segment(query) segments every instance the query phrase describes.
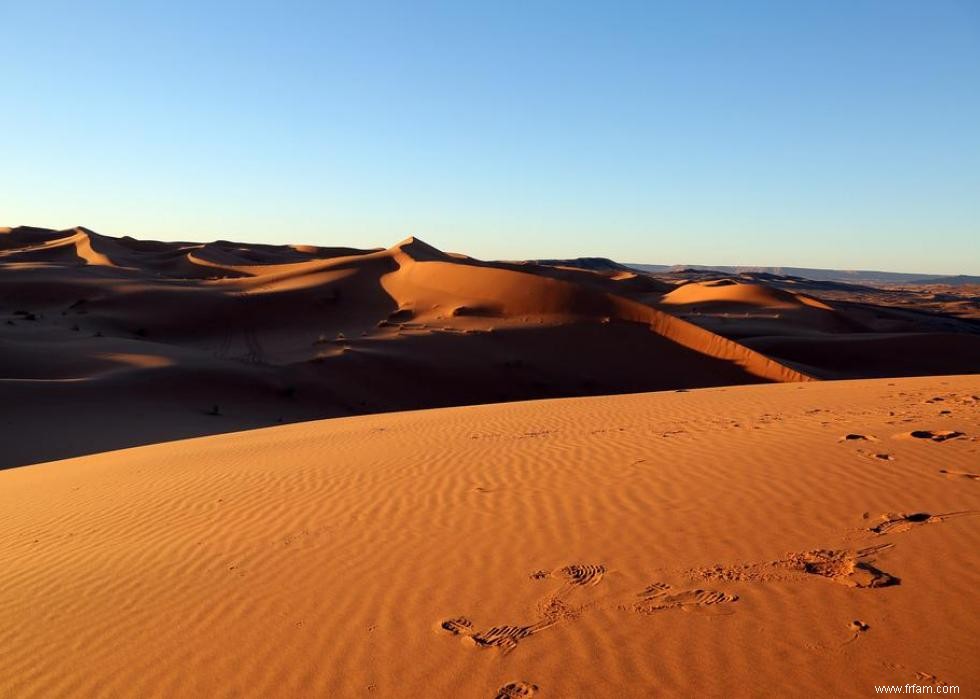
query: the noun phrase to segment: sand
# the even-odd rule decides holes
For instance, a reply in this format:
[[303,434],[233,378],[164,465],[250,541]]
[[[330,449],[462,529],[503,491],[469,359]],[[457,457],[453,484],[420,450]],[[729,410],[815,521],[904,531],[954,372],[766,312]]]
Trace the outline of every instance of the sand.
[[[870,696],[875,684],[955,684],[968,697],[980,688],[977,550],[980,546],[980,377],[950,377],[787,383],[526,402],[350,417],[140,447],[3,471],[0,482],[0,696],[350,696],[419,697]],[[50,423],[52,440],[64,426]]]
[[538,399],[822,379],[980,373],[980,306],[971,287],[881,288],[762,274],[729,275],[700,271],[647,274],[604,259],[519,262],[486,261],[444,251],[413,237],[386,248],[145,241],[104,235],[82,227],[60,231],[20,226],[0,229],[0,431],[21,437],[0,442],[0,469],[140,445],[318,419],[394,411]]
[[975,286],[924,285],[898,288],[888,284],[880,287],[786,277],[769,274],[745,274],[734,279],[715,272],[688,271],[656,275],[655,280],[675,282],[676,286],[666,293],[641,295],[645,302],[752,349],[815,378],[832,379],[980,373],[980,300]]
[[871,286],[777,275],[689,270],[647,273],[606,260],[482,261],[410,238],[386,248],[141,241],[90,230],[0,229],[0,538],[0,697],[340,696],[423,697],[869,696],[881,684],[958,685],[967,697],[980,687],[976,553],[980,546],[980,307],[969,285]]
[[[63,231],[0,228],[0,393],[0,428],[23,437],[0,442],[0,469],[130,446],[327,417],[529,399],[755,383],[809,380],[809,374],[619,291],[666,289],[654,280],[615,279],[575,269],[483,261],[443,252],[413,237],[382,250],[231,243],[165,243],[104,236],[84,228]],[[51,422],[61,425],[56,441],[48,438]]]

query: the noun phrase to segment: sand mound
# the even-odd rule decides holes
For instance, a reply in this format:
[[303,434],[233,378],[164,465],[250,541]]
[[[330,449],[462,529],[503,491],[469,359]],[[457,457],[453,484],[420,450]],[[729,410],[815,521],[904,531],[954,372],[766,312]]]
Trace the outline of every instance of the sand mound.
[[[564,697],[868,695],[880,684],[952,684],[967,693],[980,682],[975,655],[980,569],[971,563],[980,543],[980,489],[975,481],[980,381],[976,376],[738,387],[627,396],[573,399],[365,416],[164,444],[0,472],[0,696],[343,696]],[[911,431],[962,433],[944,441],[908,437]],[[877,441],[840,439],[843,434],[876,435]]]
[[80,227],[63,235],[52,235],[52,232],[41,229],[10,229],[0,240],[0,260],[7,262],[44,262],[54,264],[74,263],[101,266],[117,266],[107,253],[114,247],[111,240]]
[[67,232],[28,226],[20,226],[16,227],[6,227],[0,228],[0,250],[6,250],[22,248],[41,244],[64,237]]
[[692,282],[682,285],[664,296],[660,303],[667,305],[696,305],[706,307],[717,307],[722,305],[732,308],[742,307],[782,309],[808,307],[830,310],[829,306],[809,297],[762,284],[745,282],[728,279]]

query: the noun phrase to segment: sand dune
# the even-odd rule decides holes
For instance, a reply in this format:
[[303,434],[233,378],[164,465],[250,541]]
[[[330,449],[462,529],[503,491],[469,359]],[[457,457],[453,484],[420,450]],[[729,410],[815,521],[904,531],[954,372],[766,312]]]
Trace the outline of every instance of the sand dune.
[[[141,444],[288,422],[361,413],[549,397],[808,379],[808,374],[619,292],[629,288],[647,293],[664,285],[615,270],[608,276],[580,270],[482,261],[443,252],[413,237],[386,249],[366,250],[231,243],[157,243],[107,237],[83,228],[66,231],[19,228],[0,233],[0,386],[9,399],[0,411],[3,428],[33,437],[0,446],[0,468]],[[43,439],[52,420],[67,426],[59,440]],[[98,429],[109,418],[117,429]],[[575,348],[556,357],[555,347]]]
[[[23,227],[0,230],[0,392],[0,427],[25,438],[0,443],[0,468],[137,445],[326,417],[543,398],[819,379],[980,372],[980,325],[970,317],[938,314],[935,294],[926,301],[928,311],[896,305],[897,292],[763,275],[733,277],[702,272],[654,277],[600,258],[527,262],[490,262],[440,250],[416,238],[378,249],[239,243],[229,241],[164,243],[106,236],[82,227],[61,231]],[[61,425],[57,441],[47,438],[52,422]]]
[[980,683],[976,654],[978,569],[969,559],[980,546],[980,378],[968,376],[765,385],[442,409],[311,422],[108,453],[0,472],[0,691],[2,696],[379,696],[542,697],[749,696],[870,696],[875,684],[956,684],[966,696]]
[[826,310],[832,310],[826,304],[801,294],[794,293],[757,283],[751,283],[729,279],[721,279],[702,282],[691,282],[683,284],[664,296],[660,303],[668,305],[684,305],[738,308],[795,308],[808,307]]
[[713,332],[757,350],[812,377],[828,379],[980,372],[980,323],[976,321],[980,306],[965,287],[952,294],[936,293],[936,289],[909,289],[877,288],[764,274],[745,274],[735,279],[716,273],[694,271],[690,273],[673,272],[660,276],[675,280],[676,286],[658,299],[647,297],[647,302]]

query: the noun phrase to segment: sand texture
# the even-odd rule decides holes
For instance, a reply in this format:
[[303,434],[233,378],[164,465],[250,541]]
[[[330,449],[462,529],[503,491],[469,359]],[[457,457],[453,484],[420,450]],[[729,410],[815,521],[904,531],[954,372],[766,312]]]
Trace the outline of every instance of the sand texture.
[[[876,683],[959,684],[962,697],[979,691],[980,573],[980,377],[944,377],[786,383],[446,408],[316,421],[120,450],[0,472],[0,696],[427,697],[870,696]],[[418,264],[417,272],[384,280],[396,300],[414,287],[443,295],[444,269]],[[57,242],[57,254],[84,256],[90,266],[119,263],[120,253],[75,241]],[[474,303],[476,293],[458,279],[459,303]],[[111,360],[145,368],[149,353],[132,351],[143,359]],[[812,304],[777,297],[801,311],[821,310]],[[563,308],[567,287],[546,285]],[[276,284],[304,288],[287,270]],[[56,441],[64,425],[53,418],[47,437]],[[244,266],[214,253],[211,264]],[[642,311],[603,300],[624,315]]]

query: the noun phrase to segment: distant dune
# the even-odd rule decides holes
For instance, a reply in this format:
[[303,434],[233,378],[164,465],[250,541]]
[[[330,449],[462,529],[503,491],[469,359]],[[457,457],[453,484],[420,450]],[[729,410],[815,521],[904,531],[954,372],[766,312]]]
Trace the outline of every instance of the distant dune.
[[[0,468],[149,443],[306,420],[378,412],[544,398],[830,378],[980,372],[980,323],[970,317],[969,298],[949,294],[920,297],[890,292],[888,299],[852,300],[877,290],[778,277],[724,277],[714,273],[649,275],[601,258],[528,262],[488,262],[445,252],[412,237],[386,249],[233,243],[169,243],[104,236],[82,227],[64,231],[24,227],[0,230],[0,389],[5,393],[0,422],[6,432],[24,436],[0,445]],[[895,308],[897,297],[927,304],[927,308]],[[52,424],[58,424],[58,439],[49,438]]]
[[[0,465],[9,466],[139,444],[308,419],[393,410],[547,397],[808,379],[805,373],[620,293],[620,289],[661,292],[666,286],[631,274],[606,276],[575,269],[516,263],[489,263],[443,252],[415,239],[377,250],[212,243],[161,243],[103,236],[83,228],[64,231],[18,228],[0,234],[0,383],[7,397],[0,418],[6,429],[26,436],[0,448]],[[61,424],[58,440],[44,439],[52,423]]]
[[793,276],[819,281],[834,281],[852,283],[875,283],[921,285],[927,284],[962,285],[980,285],[980,276],[962,275],[943,275],[865,270],[840,270],[816,268],[749,266],[674,265],[646,264],[628,264],[630,268],[647,272],[664,272],[684,270],[715,271],[728,274],[761,273],[783,276]]
[[[0,490],[0,697],[86,696],[425,697],[871,696],[879,684],[955,685],[968,697],[980,683],[977,652],[980,521],[980,376],[764,385],[417,411],[314,422],[124,450],[1,472]],[[46,433],[15,438],[57,440],[69,426],[52,418]],[[400,295],[409,280],[392,284]]]

